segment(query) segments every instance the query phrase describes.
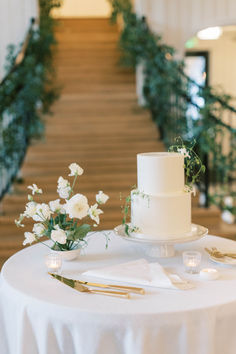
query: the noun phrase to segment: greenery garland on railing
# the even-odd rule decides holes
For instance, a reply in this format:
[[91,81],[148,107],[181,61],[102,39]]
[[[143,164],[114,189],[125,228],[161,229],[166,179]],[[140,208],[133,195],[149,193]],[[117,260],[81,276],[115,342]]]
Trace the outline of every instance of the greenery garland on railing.
[[56,42],[54,36],[54,30],[55,22],[50,13],[53,7],[60,7],[60,1],[50,0],[39,0],[40,16],[39,21],[33,19],[31,24],[25,42],[19,47],[10,45],[6,66],[7,74],[0,84],[0,130],[1,134],[0,139],[0,200],[6,192],[17,174],[23,161],[28,146],[33,138],[38,138],[42,136],[44,130],[43,115],[49,113],[50,107],[58,95],[58,91],[54,84],[54,72],[52,62],[53,47]]
[[[143,94],[146,106],[150,111],[160,131],[160,135],[167,148],[173,144],[175,137],[180,136],[184,142],[196,141],[195,149],[207,168],[205,182],[198,185],[203,192],[208,191],[208,184],[211,183],[210,189],[209,202],[216,204],[223,210],[227,209],[234,216],[231,220],[236,221],[235,194],[233,187],[236,181],[236,129],[224,121],[225,113],[232,115],[232,119],[236,120],[236,109],[230,105],[231,97],[217,92],[211,87],[201,87],[185,75],[183,62],[174,59],[175,52],[174,48],[164,44],[161,38],[150,30],[144,18],[136,15],[129,0],[109,0],[113,8],[111,20],[115,22],[120,14],[123,18],[123,26],[120,39],[120,46],[122,50],[122,63],[132,67],[142,66],[144,75]],[[192,99],[190,93],[190,85],[197,85],[198,95],[204,99],[204,107],[199,107]],[[223,139],[227,135],[228,151],[223,152]],[[196,109],[198,116],[198,120],[191,116],[190,107]],[[229,199],[229,195],[231,199],[231,206],[227,206],[224,201]]]

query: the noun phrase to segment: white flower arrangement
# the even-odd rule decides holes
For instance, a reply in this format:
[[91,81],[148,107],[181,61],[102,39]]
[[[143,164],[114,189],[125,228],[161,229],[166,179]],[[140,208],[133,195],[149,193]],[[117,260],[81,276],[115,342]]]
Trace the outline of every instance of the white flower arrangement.
[[86,236],[93,229],[88,222],[80,221],[85,219],[91,221],[93,227],[97,227],[100,222],[100,215],[104,212],[98,206],[106,203],[110,197],[101,191],[95,195],[96,203],[90,206],[89,205],[87,197],[79,193],[74,194],[74,188],[77,178],[83,174],[84,171],[76,162],[69,165],[70,173],[68,176],[74,176],[72,187],[68,180],[60,176],[57,183],[57,191],[60,198],[49,202],[48,204],[36,202],[32,196],[43,193],[42,189],[38,188],[36,184],[27,187],[32,191],[32,195],[28,195],[28,202],[26,203],[25,210],[15,222],[18,227],[24,227],[22,221],[26,218],[32,218],[35,222],[32,232],[24,232],[25,238],[22,245],[30,244],[34,242],[42,242],[42,237],[45,236],[53,241],[52,250],[63,251],[79,248],[86,244]]

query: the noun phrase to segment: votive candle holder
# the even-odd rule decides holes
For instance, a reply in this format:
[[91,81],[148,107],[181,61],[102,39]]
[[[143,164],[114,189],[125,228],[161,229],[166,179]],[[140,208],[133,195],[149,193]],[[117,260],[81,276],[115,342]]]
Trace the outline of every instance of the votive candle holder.
[[198,274],[200,270],[201,258],[201,253],[197,251],[185,251],[187,252],[183,252],[183,263],[185,267],[185,271],[188,273],[194,274]]
[[48,272],[51,273],[55,274],[59,274],[61,273],[62,263],[62,258],[59,254],[55,253],[51,253],[45,257],[45,262],[47,269]]

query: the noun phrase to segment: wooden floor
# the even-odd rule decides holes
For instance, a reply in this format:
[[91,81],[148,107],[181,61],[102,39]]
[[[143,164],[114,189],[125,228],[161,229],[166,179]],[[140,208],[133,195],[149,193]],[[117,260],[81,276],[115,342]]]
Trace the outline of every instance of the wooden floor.
[[[110,229],[119,224],[122,217],[120,207],[123,202],[120,201],[120,192],[124,196],[128,195],[130,189],[136,182],[136,156],[137,152],[158,151],[163,151],[164,147],[158,139],[158,133],[155,125],[151,120],[148,113],[137,106],[135,90],[135,77],[133,72],[118,65],[119,53],[117,47],[118,33],[117,29],[109,24],[108,20],[102,19],[75,19],[61,21],[57,33],[59,45],[56,61],[59,82],[64,86],[60,99],[53,108],[53,115],[47,118],[46,135],[44,140],[30,147],[22,171],[25,182],[21,185],[16,185],[11,195],[4,197],[3,208],[4,215],[0,217],[0,265],[11,255],[22,248],[23,231],[31,231],[31,224],[27,221],[27,230],[17,229],[13,220],[23,211],[27,196],[27,186],[34,182],[45,191],[45,201],[56,199],[56,183],[59,175],[67,178],[68,166],[71,162],[78,162],[86,171],[79,181],[78,191],[88,196],[90,203],[93,204],[95,193],[101,189],[111,197],[102,215],[101,229]],[[236,234],[235,226],[223,225],[220,220],[219,212],[214,208],[209,211],[197,208],[197,200],[193,204],[193,221],[209,227],[210,233],[227,237],[234,238]]]

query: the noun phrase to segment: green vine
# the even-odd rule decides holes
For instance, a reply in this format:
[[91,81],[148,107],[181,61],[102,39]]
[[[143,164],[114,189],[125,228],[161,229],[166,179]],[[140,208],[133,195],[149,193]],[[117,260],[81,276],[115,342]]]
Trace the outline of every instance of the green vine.
[[125,201],[124,206],[121,207],[122,209],[123,216],[122,221],[123,226],[124,224],[124,229],[126,234],[129,235],[129,226],[127,220],[129,216],[130,210],[131,199],[131,195],[128,195],[125,199]]
[[[149,196],[142,192],[138,190],[136,186],[133,186],[130,193],[126,198],[125,196],[125,201],[123,206],[121,206],[123,216],[122,221],[123,226],[124,224],[124,230],[127,236],[131,236],[129,235],[133,232],[138,232],[139,230],[139,228],[133,225],[130,225],[128,221],[129,218],[130,220],[130,215],[132,196],[134,195],[138,195],[142,197],[147,199],[148,205],[149,207]],[[122,200],[122,196],[120,196],[120,200]]]
[[[206,191],[206,187],[210,184],[209,202],[222,208],[221,203],[213,196],[218,194],[233,195],[233,187],[236,181],[236,129],[225,121],[226,112],[234,121],[236,117],[236,109],[231,106],[232,97],[210,86],[206,87],[199,86],[184,73],[184,63],[175,59],[175,49],[163,43],[161,36],[155,34],[151,31],[144,18],[137,15],[133,12],[131,2],[127,0],[109,0],[113,9],[111,20],[116,23],[118,15],[123,17],[123,26],[119,43],[122,52],[121,63],[136,68],[138,64],[142,66],[144,75],[143,94],[146,108],[150,110],[153,119],[157,124],[161,138],[168,149],[172,145],[176,136],[180,136],[187,145],[191,145],[191,141],[195,141],[191,154],[196,153],[206,166],[207,170],[204,178],[202,177],[198,183],[200,190]],[[200,107],[191,99],[190,88],[195,85],[199,95],[204,101],[204,106]],[[227,139],[229,146],[228,150],[223,148],[223,142]],[[190,108],[197,112],[198,119],[192,116]]]
[[183,154],[184,158],[184,164],[186,180],[185,181],[186,185],[192,190],[195,183],[199,181],[201,174],[205,173],[205,166],[203,165],[201,160],[194,150],[194,147],[196,143],[195,141],[189,144],[185,144],[182,139],[182,138],[179,137],[175,139],[175,144],[169,147],[169,152],[174,152]]
[[54,35],[55,20],[51,17],[50,12],[52,8],[60,6],[60,1],[50,0],[39,0],[40,10],[40,16],[39,25],[33,20],[29,29],[27,38],[26,47],[23,60],[16,66],[15,61],[23,46],[9,46],[6,65],[7,74],[0,84],[0,129],[1,133],[0,144],[0,199],[6,193],[17,174],[23,161],[28,146],[33,139],[37,139],[42,137],[44,132],[44,115],[50,113],[50,107],[57,97],[59,92],[54,83],[55,75],[52,62],[53,58],[53,49],[56,43]]

